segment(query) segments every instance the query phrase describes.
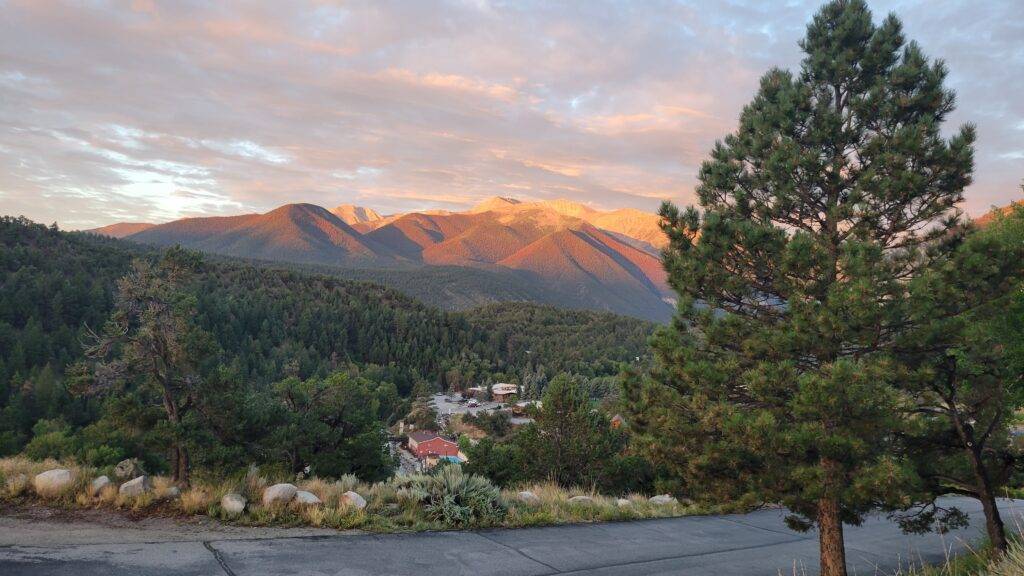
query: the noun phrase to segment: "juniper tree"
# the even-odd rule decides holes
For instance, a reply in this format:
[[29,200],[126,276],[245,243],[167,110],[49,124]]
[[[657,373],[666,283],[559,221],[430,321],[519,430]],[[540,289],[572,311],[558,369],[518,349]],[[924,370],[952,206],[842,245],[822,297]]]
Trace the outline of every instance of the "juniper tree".
[[798,74],[774,68],[762,77],[757,95],[742,111],[737,131],[716,144],[699,171],[699,208],[680,210],[667,202],[662,208],[663,228],[671,241],[663,254],[671,286],[681,296],[676,319],[653,340],[657,367],[644,377],[627,380],[625,397],[633,413],[632,424],[642,435],[656,460],[684,479],[693,490],[716,496],[783,503],[794,513],[787,520],[795,528],[819,530],[821,571],[826,576],[846,575],[843,523],[857,523],[876,506],[895,506],[915,483],[914,468],[899,458],[893,442],[901,428],[905,398],[896,387],[892,346],[906,330],[904,298],[908,285],[930,262],[924,247],[958,226],[958,204],[972,173],[974,129],[966,125],[947,140],[939,130],[954,105],[954,94],[942,87],[947,71],[942,61],[929,61],[917,44],[905,40],[899,19],[892,14],[877,26],[863,0],[836,0],[820,8],[800,43],[804,56]]

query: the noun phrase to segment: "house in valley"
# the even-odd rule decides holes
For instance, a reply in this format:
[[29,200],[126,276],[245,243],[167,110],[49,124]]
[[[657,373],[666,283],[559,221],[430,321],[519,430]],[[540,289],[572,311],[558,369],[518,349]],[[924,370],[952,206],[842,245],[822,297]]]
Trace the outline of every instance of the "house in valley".
[[503,403],[511,400],[518,395],[518,385],[507,383],[497,383],[492,385],[491,392],[492,397],[495,402]]
[[442,437],[435,432],[425,431],[418,431],[408,434],[408,450],[430,468],[441,460],[465,462],[467,458],[461,453],[457,443]]

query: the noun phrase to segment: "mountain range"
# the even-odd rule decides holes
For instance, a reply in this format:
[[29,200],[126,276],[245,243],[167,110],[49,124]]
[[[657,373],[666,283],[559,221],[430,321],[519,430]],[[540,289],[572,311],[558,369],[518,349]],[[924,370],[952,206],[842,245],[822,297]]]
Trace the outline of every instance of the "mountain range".
[[[329,210],[312,204],[288,204],[266,213],[234,216],[188,218],[163,224],[123,223],[91,231],[151,245],[179,245],[207,252],[243,258],[330,268],[347,277],[369,276],[380,283],[415,287],[419,277],[434,291],[451,297],[427,297],[444,308],[457,309],[489,302],[522,299],[570,307],[606,310],[653,320],[666,320],[672,312],[672,296],[658,254],[666,242],[656,214],[630,209],[603,211],[566,200],[531,202],[494,197],[464,212],[428,211],[382,216],[371,209],[346,204]],[[449,277],[465,269],[466,277],[480,280],[439,284],[436,269],[444,269]]]
[[[371,209],[348,204],[329,209],[310,204],[288,204],[266,213],[223,217],[188,218],[158,225],[150,223],[117,223],[90,232],[158,246],[179,245],[211,253],[313,269],[319,272],[391,286],[425,302],[450,310],[461,310],[495,302],[526,301],[572,308],[604,310],[655,321],[668,321],[675,304],[658,254],[668,241],[659,227],[659,216],[633,209],[605,211],[567,200],[531,202],[495,196],[465,211],[422,211],[383,216]],[[981,227],[1011,207],[997,208],[975,220]]]

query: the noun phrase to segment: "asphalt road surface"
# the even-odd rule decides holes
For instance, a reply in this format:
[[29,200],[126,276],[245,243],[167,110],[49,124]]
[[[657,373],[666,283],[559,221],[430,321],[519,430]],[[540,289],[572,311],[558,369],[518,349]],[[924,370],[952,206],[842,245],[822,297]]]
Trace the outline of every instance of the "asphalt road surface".
[[[237,532],[220,537],[217,533],[190,532],[177,541],[166,531],[156,533],[147,541],[147,532],[98,531],[95,535],[73,524],[45,526],[0,518],[0,575],[198,575],[221,576],[275,575],[396,576],[472,575],[539,576],[554,574],[591,575],[735,575],[800,576],[817,574],[817,542],[814,534],[793,533],[784,526],[780,511],[765,510],[743,515],[712,516],[524,529],[387,535],[347,534],[281,536],[281,532],[250,539]],[[948,554],[966,551],[980,537],[982,516],[975,500],[949,499],[971,515],[972,527],[948,535],[907,536],[885,518],[872,518],[861,527],[847,527],[846,542],[851,575],[887,574],[926,562],[941,562]],[[1003,501],[1008,526],[1020,526],[1024,516],[1024,501]]]

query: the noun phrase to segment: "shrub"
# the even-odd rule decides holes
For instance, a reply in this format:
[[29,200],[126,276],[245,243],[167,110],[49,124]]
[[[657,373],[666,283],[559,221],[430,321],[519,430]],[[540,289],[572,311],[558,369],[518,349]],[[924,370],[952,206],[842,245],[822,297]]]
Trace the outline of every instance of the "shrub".
[[125,458],[125,451],[121,448],[109,446],[104,444],[96,447],[87,449],[84,454],[84,460],[86,464],[99,468],[112,467]]
[[354,490],[359,486],[359,480],[354,474],[344,474],[336,482],[337,487],[342,493]]
[[39,420],[33,427],[33,438],[25,447],[24,452],[26,456],[34,460],[41,460],[47,458],[62,459],[74,453],[74,442],[70,434],[71,428],[62,418],[53,420]]
[[424,506],[424,510],[429,518],[453,526],[462,526],[494,523],[501,520],[507,511],[501,497],[500,490],[484,477],[471,474],[465,474],[458,465],[444,467],[435,475],[421,475],[412,477],[408,489]]

